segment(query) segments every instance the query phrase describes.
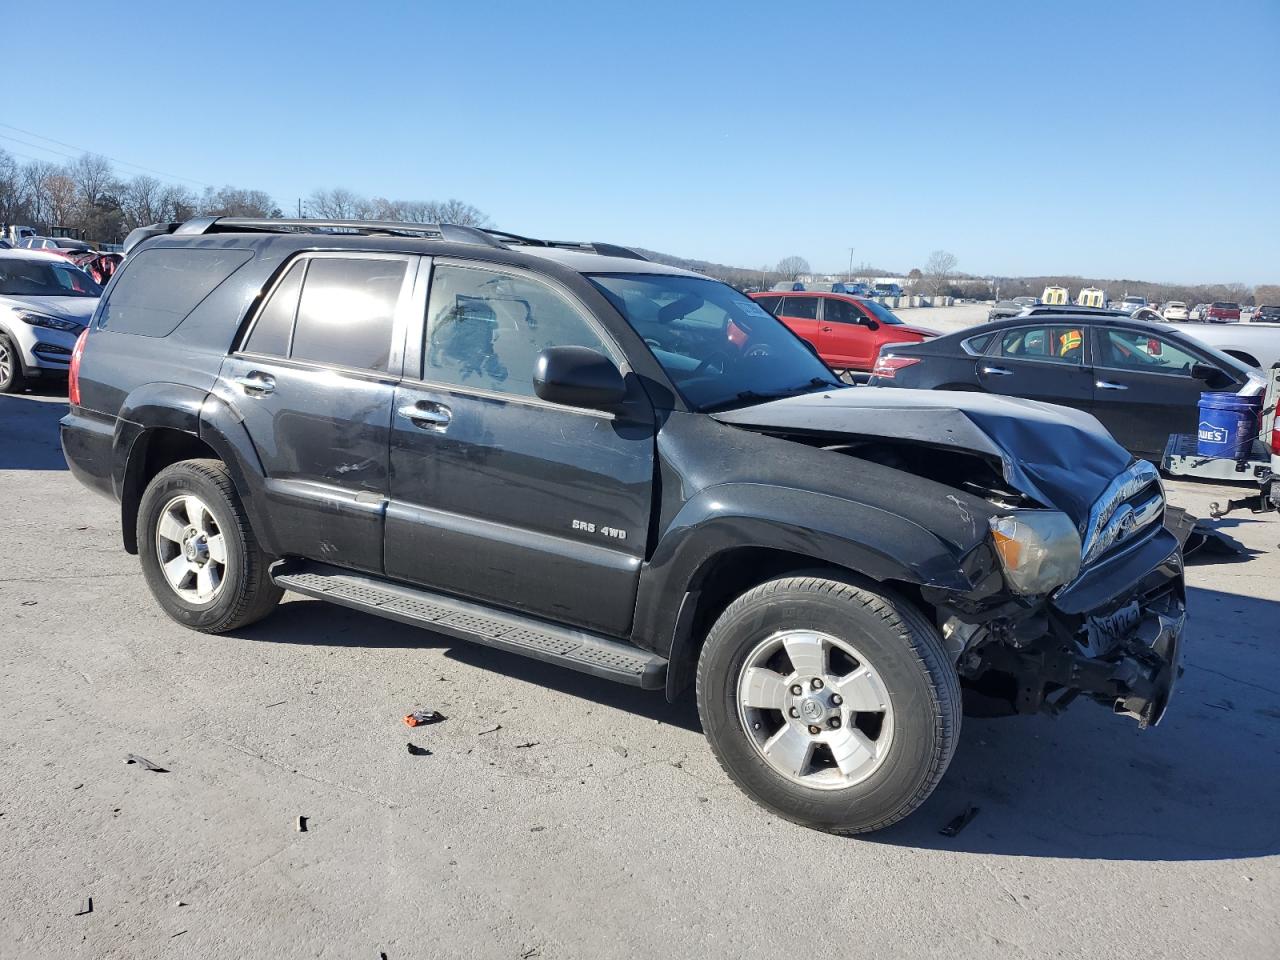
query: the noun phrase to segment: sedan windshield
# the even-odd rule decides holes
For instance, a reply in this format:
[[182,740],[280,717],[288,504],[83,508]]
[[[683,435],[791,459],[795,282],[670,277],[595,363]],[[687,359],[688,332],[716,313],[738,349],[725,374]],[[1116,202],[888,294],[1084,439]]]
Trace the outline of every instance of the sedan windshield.
[[19,296],[45,296],[96,297],[101,295],[103,289],[83,271],[69,263],[41,259],[14,257],[0,258],[0,295]]
[[705,413],[818,390],[844,386],[808,346],[761,306],[724,283],[696,277],[654,274],[601,274],[588,277],[641,336],[689,406]]

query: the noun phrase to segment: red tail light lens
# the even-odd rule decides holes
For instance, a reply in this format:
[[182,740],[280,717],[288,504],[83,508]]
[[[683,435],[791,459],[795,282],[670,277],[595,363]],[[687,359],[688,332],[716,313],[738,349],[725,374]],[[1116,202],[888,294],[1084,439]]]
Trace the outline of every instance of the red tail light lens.
[[1273,427],[1270,439],[1270,448],[1273,455],[1280,456],[1280,400],[1278,400],[1274,414]]
[[901,357],[890,354],[879,356],[872,372],[872,376],[884,379],[894,379],[899,370],[921,362],[919,358],[909,357]]
[[70,405],[80,406],[79,369],[89,331],[87,327],[78,337],[73,348],[68,377],[68,393]]

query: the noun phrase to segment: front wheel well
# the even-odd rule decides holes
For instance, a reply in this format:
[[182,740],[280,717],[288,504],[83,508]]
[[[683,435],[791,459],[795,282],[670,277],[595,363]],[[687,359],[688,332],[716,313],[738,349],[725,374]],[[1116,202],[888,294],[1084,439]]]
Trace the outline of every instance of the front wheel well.
[[[669,658],[667,693],[672,700],[691,683],[703,643],[712,626],[728,606],[745,593],[766,582],[803,573],[875,587],[875,582],[857,571],[803,554],[772,548],[752,546],[733,548],[710,559],[695,574],[688,586],[689,598],[696,603],[690,612],[682,611]],[[920,593],[916,585],[884,582],[917,605],[921,605]]]
[[154,428],[144,432],[135,440],[130,452],[121,495],[122,536],[125,551],[135,555],[138,551],[136,528],[138,510],[143,494],[153,478],[162,470],[175,463],[193,459],[221,459],[211,447],[194,434],[171,428]]

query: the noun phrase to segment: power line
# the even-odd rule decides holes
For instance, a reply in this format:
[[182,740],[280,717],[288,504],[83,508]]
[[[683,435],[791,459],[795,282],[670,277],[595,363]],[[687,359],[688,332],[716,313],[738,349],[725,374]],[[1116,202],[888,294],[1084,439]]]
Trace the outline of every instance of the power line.
[[[104,154],[96,154],[117,164],[173,179],[181,180],[203,186],[213,188],[212,184],[192,178],[185,177],[126,161]],[[85,153],[98,153],[93,150],[45,136],[10,124],[0,122],[0,126],[35,138]],[[29,143],[25,145],[55,153],[61,152],[47,147]],[[5,139],[17,139],[11,137]]]

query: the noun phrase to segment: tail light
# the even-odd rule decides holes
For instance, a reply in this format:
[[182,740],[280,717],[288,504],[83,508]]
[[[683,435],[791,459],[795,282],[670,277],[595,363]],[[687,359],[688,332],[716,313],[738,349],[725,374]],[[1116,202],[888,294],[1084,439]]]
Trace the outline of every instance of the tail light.
[[884,354],[879,356],[872,372],[872,376],[884,379],[894,379],[899,370],[921,362],[919,358],[896,356],[892,354]]
[[69,369],[68,380],[68,391],[69,401],[72,406],[80,406],[79,371],[80,365],[89,331],[87,327],[78,337],[73,348]]
[[1278,399],[1274,413],[1273,426],[1270,441],[1270,449],[1273,456],[1280,456],[1280,399]]

